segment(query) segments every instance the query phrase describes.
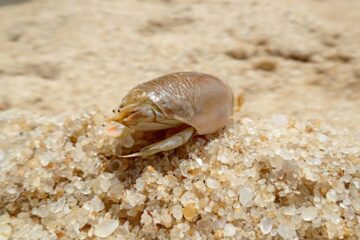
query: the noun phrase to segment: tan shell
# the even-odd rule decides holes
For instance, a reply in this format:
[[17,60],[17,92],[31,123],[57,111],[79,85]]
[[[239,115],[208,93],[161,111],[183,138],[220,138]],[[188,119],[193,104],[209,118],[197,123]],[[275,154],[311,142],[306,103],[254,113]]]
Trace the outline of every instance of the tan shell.
[[233,108],[233,95],[230,87],[215,77],[207,74],[192,72],[180,72],[165,75],[150,81],[141,84],[132,89],[123,100],[123,105],[133,102],[142,101],[139,99],[147,99],[156,104],[166,117],[171,119],[175,119],[185,123],[195,128],[199,134],[207,134],[215,132],[225,126],[232,114]]

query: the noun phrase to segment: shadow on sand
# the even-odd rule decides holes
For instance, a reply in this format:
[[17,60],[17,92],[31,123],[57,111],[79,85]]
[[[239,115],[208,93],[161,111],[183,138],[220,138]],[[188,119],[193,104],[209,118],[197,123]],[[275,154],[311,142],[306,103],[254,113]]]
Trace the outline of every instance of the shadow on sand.
[[30,0],[0,0],[0,7],[11,5],[16,5],[21,4],[32,1]]

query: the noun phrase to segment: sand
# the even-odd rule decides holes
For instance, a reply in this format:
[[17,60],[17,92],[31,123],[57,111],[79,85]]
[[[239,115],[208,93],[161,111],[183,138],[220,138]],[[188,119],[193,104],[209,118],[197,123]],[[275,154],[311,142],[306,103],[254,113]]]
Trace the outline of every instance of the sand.
[[[219,239],[228,238],[267,239],[274,238],[338,238],[357,239],[360,235],[359,177],[360,63],[360,30],[357,26],[360,19],[360,2],[353,0],[305,1],[295,2],[286,0],[266,1],[164,1],[113,1],[84,1],[2,0],[0,7],[0,239],[73,239],[100,238]],[[131,88],[139,83],[169,73],[178,71],[198,71],[216,75],[231,86],[235,95],[245,93],[245,104],[225,130],[217,134],[194,139],[182,148],[134,162],[117,159],[114,155],[117,141],[103,134],[101,124]]]

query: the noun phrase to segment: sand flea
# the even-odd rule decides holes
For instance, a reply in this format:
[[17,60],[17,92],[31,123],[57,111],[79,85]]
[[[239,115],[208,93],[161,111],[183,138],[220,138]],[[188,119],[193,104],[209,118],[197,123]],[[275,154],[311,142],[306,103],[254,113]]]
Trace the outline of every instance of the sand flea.
[[122,139],[126,139],[124,142],[125,147],[131,147],[134,143],[131,137],[129,129],[146,132],[151,131],[168,130],[172,131],[176,130],[175,133],[160,141],[143,148],[138,152],[127,155],[122,157],[134,157],[138,156],[145,157],[159,152],[173,149],[182,145],[188,141],[194,133],[200,135],[213,133],[224,127],[228,123],[233,111],[234,100],[231,88],[216,77],[204,73],[188,72],[179,72],[166,75],[141,84],[132,89],[124,98],[119,108],[113,112],[117,114],[108,120],[112,123],[107,129],[108,134],[112,136],[117,136]]

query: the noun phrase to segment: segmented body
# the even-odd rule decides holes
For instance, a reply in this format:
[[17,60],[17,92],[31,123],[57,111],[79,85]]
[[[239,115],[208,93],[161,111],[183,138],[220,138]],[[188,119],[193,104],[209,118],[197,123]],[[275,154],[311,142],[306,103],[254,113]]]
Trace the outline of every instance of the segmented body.
[[171,119],[175,119],[180,121],[195,128],[198,134],[207,134],[215,132],[225,126],[231,116],[233,109],[233,95],[230,87],[214,76],[206,74],[193,72],[180,72],[165,75],[150,81],[141,84],[132,89],[125,97],[122,104],[124,106],[140,101],[150,101],[158,107],[167,118]]

